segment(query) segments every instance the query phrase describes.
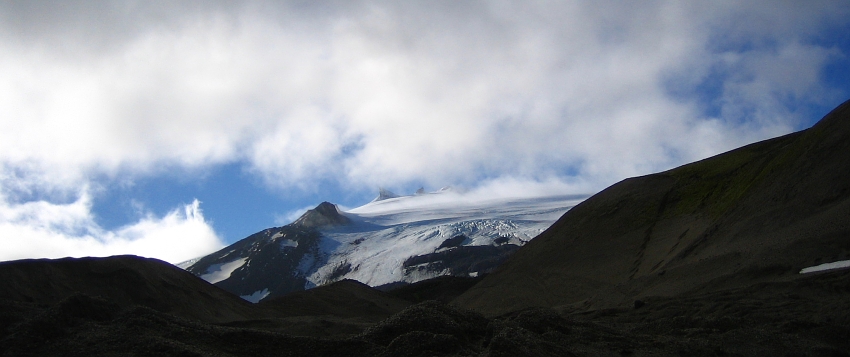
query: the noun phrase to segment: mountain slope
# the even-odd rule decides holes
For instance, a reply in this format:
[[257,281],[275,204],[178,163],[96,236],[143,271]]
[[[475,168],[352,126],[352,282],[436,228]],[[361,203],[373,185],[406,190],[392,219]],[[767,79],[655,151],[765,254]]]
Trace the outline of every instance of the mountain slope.
[[331,284],[304,291],[297,292],[280,297],[264,300],[259,306],[276,311],[276,313],[285,316],[318,316],[327,315],[351,318],[366,318],[376,322],[402,310],[411,304],[410,302],[372,288],[354,280],[343,280]]
[[498,314],[532,306],[544,306],[580,310],[630,306],[637,300],[652,296],[673,296],[747,287],[760,283],[788,281],[806,278],[798,273],[805,267],[847,259],[850,250],[850,106],[845,102],[810,129],[746,146],[717,156],[661,173],[624,180],[588,199],[569,211],[551,227],[514,255],[497,271],[455,300],[456,304],[491,314]]
[[264,230],[187,265],[188,271],[224,289],[253,302],[347,279],[353,279],[371,286],[410,283],[443,275],[474,276],[487,273],[503,262],[512,253],[546,228],[571,207],[582,200],[584,196],[561,196],[520,199],[472,199],[448,188],[434,193],[418,193],[412,196],[398,196],[382,192],[379,198],[363,206],[342,213],[335,205],[326,202],[311,210],[289,225]]
[[109,300],[120,308],[143,306],[162,312],[207,322],[220,322],[252,318],[263,315],[253,309],[252,305],[237,297],[163,261],[135,256],[115,256],[103,258],[88,258],[38,259],[0,262],[0,277],[3,287],[0,291],[0,302],[9,303],[35,304],[40,306],[57,304],[72,296],[82,294]]

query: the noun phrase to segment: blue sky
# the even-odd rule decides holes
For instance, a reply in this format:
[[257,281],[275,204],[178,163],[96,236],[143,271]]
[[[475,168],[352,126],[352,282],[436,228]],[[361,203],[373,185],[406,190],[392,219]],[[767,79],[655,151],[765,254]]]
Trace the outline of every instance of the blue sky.
[[382,186],[401,193],[450,185],[498,196],[592,193],[626,177],[661,171],[756,141],[807,128],[850,95],[850,1],[605,2],[447,1],[411,2],[361,1],[217,1],[75,2],[6,1],[0,9],[0,260],[88,255],[137,254],[177,262],[211,252],[259,230],[283,224],[323,200],[354,208],[371,200]]

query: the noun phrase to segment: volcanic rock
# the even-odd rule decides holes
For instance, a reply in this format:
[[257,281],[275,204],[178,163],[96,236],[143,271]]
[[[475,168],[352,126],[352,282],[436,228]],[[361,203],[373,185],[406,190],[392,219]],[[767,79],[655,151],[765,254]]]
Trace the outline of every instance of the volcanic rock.
[[351,223],[350,219],[344,216],[338,209],[336,205],[328,202],[323,202],[316,207],[316,208],[309,210],[291,224],[292,226],[304,229],[319,228],[324,227],[345,225]]

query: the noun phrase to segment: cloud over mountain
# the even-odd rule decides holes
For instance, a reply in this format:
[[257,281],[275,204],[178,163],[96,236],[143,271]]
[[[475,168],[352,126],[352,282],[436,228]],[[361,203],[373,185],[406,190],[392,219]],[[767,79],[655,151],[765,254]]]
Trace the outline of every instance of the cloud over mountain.
[[[35,188],[72,196],[87,184],[123,177],[154,176],[172,168],[198,170],[229,163],[242,163],[271,187],[282,189],[314,189],[322,182],[362,190],[376,186],[459,183],[474,186],[485,180],[561,181],[599,189],[622,178],[669,168],[753,141],[800,129],[812,107],[832,107],[844,94],[823,80],[825,66],[848,55],[825,35],[846,27],[847,9],[834,1],[770,6],[729,1],[709,4],[586,2],[548,4],[520,2],[424,3],[367,1],[323,3],[245,1],[192,4],[152,1],[103,4],[18,2],[0,4],[0,131],[0,184],[8,197]],[[53,196],[40,202],[57,204]]]

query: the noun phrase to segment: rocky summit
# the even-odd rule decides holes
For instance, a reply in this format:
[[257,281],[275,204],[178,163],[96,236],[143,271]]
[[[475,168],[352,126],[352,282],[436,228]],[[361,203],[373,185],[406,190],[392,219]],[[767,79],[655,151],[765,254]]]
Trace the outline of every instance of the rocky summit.
[[350,224],[351,220],[343,215],[334,204],[327,202],[323,202],[315,208],[309,210],[291,224],[294,227],[305,229],[338,226]]

